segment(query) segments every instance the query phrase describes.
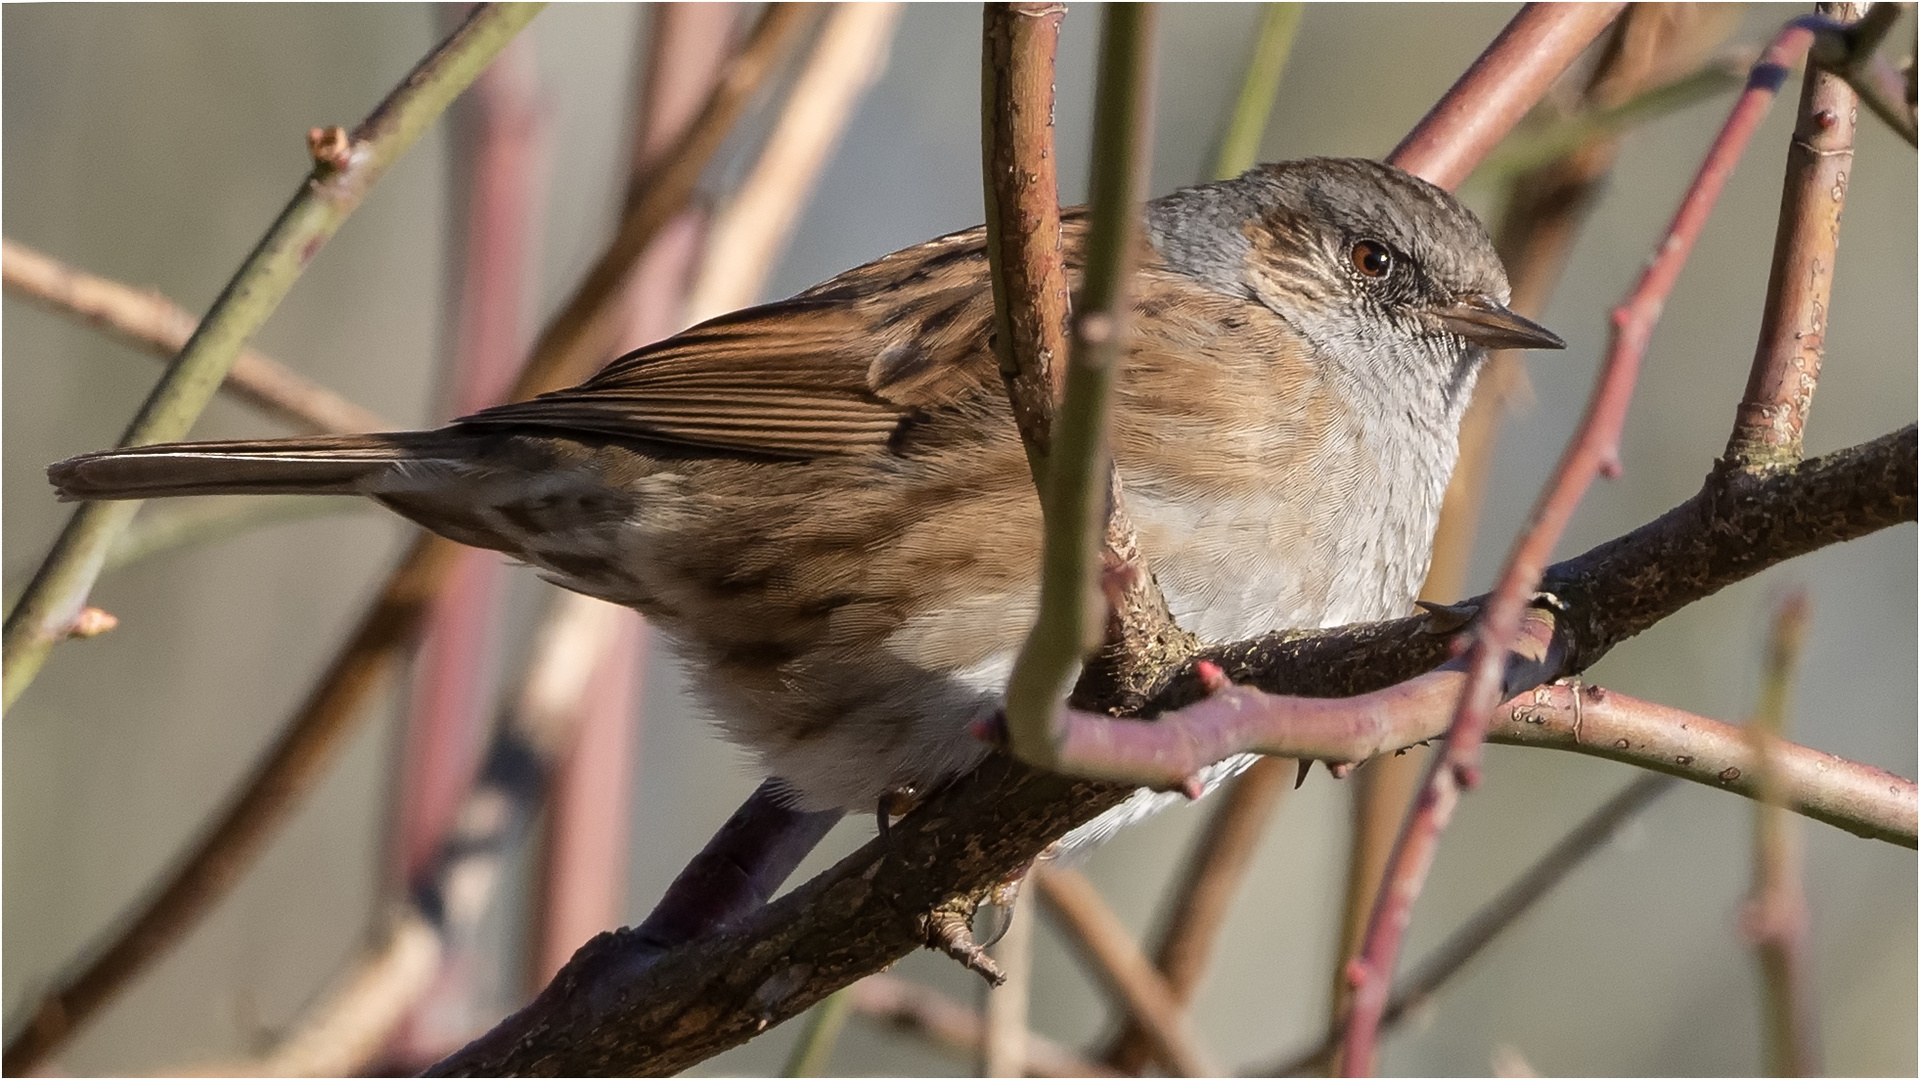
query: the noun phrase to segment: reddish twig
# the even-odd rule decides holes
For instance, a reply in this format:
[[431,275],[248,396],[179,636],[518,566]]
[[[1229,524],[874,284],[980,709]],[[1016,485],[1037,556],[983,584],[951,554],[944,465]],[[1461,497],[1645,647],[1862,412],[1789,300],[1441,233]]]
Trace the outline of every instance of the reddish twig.
[[[1598,134],[1560,158],[1513,178],[1495,240],[1511,281],[1511,308],[1528,317],[1540,318],[1558,283],[1587,211],[1613,166],[1618,137]],[[1421,599],[1446,604],[1466,594],[1466,578],[1486,482],[1503,415],[1513,399],[1527,393],[1527,378],[1520,353],[1498,350],[1486,360],[1460,429],[1458,457],[1447,487]],[[1653,83],[1697,62],[1733,28],[1725,10],[1702,5],[1643,4],[1632,6],[1615,22],[1581,95],[1580,110],[1587,115],[1619,106]],[[1374,761],[1354,777],[1352,839],[1338,953],[1332,979],[1332,1014],[1345,1014],[1351,989],[1344,968],[1360,946],[1399,827],[1428,761],[1425,747]]]
[[[1229,784],[1195,848],[1179,875],[1154,960],[1175,1000],[1183,1009],[1189,1006],[1205,974],[1231,904],[1246,875],[1273,811],[1294,781],[1295,763],[1288,758],[1262,757]],[[1123,1072],[1138,1072],[1150,1058],[1148,1042],[1136,1021],[1128,1019],[1103,1059]]]
[[1040,899],[1099,980],[1136,1019],[1156,1056],[1172,1075],[1205,1077],[1225,1075],[1195,1038],[1182,1006],[1122,923],[1086,878],[1074,870],[1037,865],[1029,878]]
[[1794,132],[1789,145],[1778,226],[1756,353],[1725,456],[1732,464],[1749,468],[1800,461],[1803,429],[1820,372],[1846,187],[1852,168],[1858,97],[1842,77],[1810,64],[1804,76]]
[[986,231],[996,310],[994,345],[1014,416],[1038,479],[1050,445],[1053,408],[1063,388],[1066,368],[1069,305],[1060,220],[1054,132],[1054,72],[1059,30],[1066,8],[1062,3],[992,3],[984,5],[982,64],[983,154],[986,177]]
[[1804,593],[1794,592],[1781,603],[1775,613],[1768,648],[1760,702],[1747,731],[1760,803],[1755,810],[1755,858],[1752,887],[1742,922],[1761,966],[1769,1074],[1776,1076],[1821,1076],[1817,1015],[1811,992],[1808,903],[1802,883],[1803,846],[1798,826],[1788,816],[1790,798],[1783,738],[1808,621],[1808,602]]
[[[853,1010],[874,1020],[913,1035],[966,1061],[979,1060],[986,1025],[979,1013],[932,988],[889,975],[881,974],[868,977],[849,986]],[[1090,1077],[1119,1075],[1030,1030],[1025,1036],[1025,1055],[1017,1075],[1040,1077]]]
[[[169,360],[187,343],[199,320],[158,293],[141,290],[79,270],[11,239],[0,241],[0,274],[8,291],[102,329],[160,359]],[[348,433],[384,430],[391,426],[378,415],[250,348],[244,348],[222,384],[222,389],[301,432]]]
[[1544,95],[1578,55],[1601,33],[1624,5],[1616,3],[1528,4],[1388,157],[1389,162],[1448,190],[1465,180],[1477,164]]
[[1754,68],[1748,84],[1707,155],[1652,260],[1626,301],[1613,314],[1614,338],[1585,417],[1506,566],[1479,625],[1468,658],[1468,683],[1461,693],[1444,749],[1429,768],[1424,787],[1403,829],[1360,954],[1348,971],[1355,984],[1354,1006],[1344,1045],[1346,1071],[1371,1075],[1377,1031],[1402,934],[1460,790],[1474,786],[1485,720],[1497,699],[1503,658],[1519,631],[1528,593],[1535,587],[1568,520],[1594,478],[1619,472],[1618,440],[1642,356],[1665,301],[1719,193],[1787,73],[1812,44],[1815,32],[1797,20],[1777,36]]
[[[1044,459],[1044,471],[1036,469],[1044,522],[1039,612],[1008,679],[1004,710],[1009,748],[1018,760],[1051,768],[1059,758],[1053,716],[1081,673],[1082,662],[1109,634],[1098,614],[1103,561],[1116,587],[1111,621],[1123,639],[1135,623],[1130,614],[1166,611],[1142,565],[1133,529],[1125,514],[1108,441],[1112,390],[1125,349],[1130,311],[1127,296],[1139,226],[1139,197],[1147,179],[1151,147],[1152,53],[1156,16],[1152,7],[1117,5],[1104,13],[1095,106],[1089,205],[1082,280],[1072,303],[1071,338],[1062,394],[1044,451],[1027,444],[1029,462]],[[1030,297],[1016,298],[1007,287],[1016,280],[1037,288],[1047,280],[1042,268],[994,287],[1010,327],[1032,318],[1036,349],[1052,330],[1044,327],[1050,307]],[[1051,135],[1037,102],[1026,102],[1022,153],[1042,152]],[[1038,358],[1016,358],[1015,382],[1024,396],[1049,387],[1051,376],[1033,370]],[[1021,200],[1044,201],[1047,193],[1037,189],[1026,196],[1015,190],[994,196],[1002,214]],[[1039,90],[1036,74],[1023,81],[1008,80],[1007,106],[1013,93]],[[1051,57],[1038,45],[1019,55],[1042,69]],[[1049,254],[1038,247],[1025,255],[1045,261]],[[1022,172],[1039,163],[1022,162]]]

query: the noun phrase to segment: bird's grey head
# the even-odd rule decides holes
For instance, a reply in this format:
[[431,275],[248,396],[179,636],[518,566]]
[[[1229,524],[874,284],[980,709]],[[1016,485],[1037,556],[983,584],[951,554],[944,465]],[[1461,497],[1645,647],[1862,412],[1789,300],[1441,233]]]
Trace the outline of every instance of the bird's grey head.
[[1509,280],[1486,230],[1472,212],[1445,191],[1396,168],[1366,159],[1314,158],[1255,167],[1235,179],[1183,189],[1153,202],[1148,211],[1148,233],[1157,251],[1170,266],[1222,291],[1256,300],[1292,324],[1327,361],[1406,385],[1408,376],[1456,405],[1487,348],[1561,348],[1559,337],[1508,310]]

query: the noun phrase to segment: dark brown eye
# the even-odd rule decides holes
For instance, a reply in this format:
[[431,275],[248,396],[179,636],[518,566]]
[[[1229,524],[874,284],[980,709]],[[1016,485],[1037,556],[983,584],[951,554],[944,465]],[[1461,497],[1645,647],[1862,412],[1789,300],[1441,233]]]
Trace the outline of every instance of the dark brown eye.
[[1393,257],[1391,252],[1384,244],[1370,240],[1363,240],[1355,243],[1350,252],[1352,263],[1359,272],[1370,278],[1383,278],[1389,274],[1393,266]]

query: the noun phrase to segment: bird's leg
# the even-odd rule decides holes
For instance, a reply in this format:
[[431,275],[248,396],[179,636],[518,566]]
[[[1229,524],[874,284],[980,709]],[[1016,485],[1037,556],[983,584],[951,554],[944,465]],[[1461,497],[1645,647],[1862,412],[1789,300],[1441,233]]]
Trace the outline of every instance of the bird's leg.
[[922,802],[922,792],[911,784],[884,791],[878,800],[876,810],[876,825],[878,834],[883,844],[891,844],[890,830],[893,820],[910,812]]
[[770,779],[759,786],[676,878],[652,912],[633,932],[642,946],[662,952],[709,933],[759,909],[842,816],[842,810],[803,812],[785,805],[777,780]]

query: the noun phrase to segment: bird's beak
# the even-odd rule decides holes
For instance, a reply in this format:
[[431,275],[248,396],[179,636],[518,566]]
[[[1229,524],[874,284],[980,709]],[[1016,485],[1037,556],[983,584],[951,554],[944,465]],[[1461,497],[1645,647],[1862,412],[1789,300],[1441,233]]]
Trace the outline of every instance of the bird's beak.
[[1430,312],[1443,327],[1475,343],[1492,349],[1563,349],[1566,343],[1549,329],[1519,315],[1485,295],[1474,294],[1456,298],[1450,303],[1433,307]]

